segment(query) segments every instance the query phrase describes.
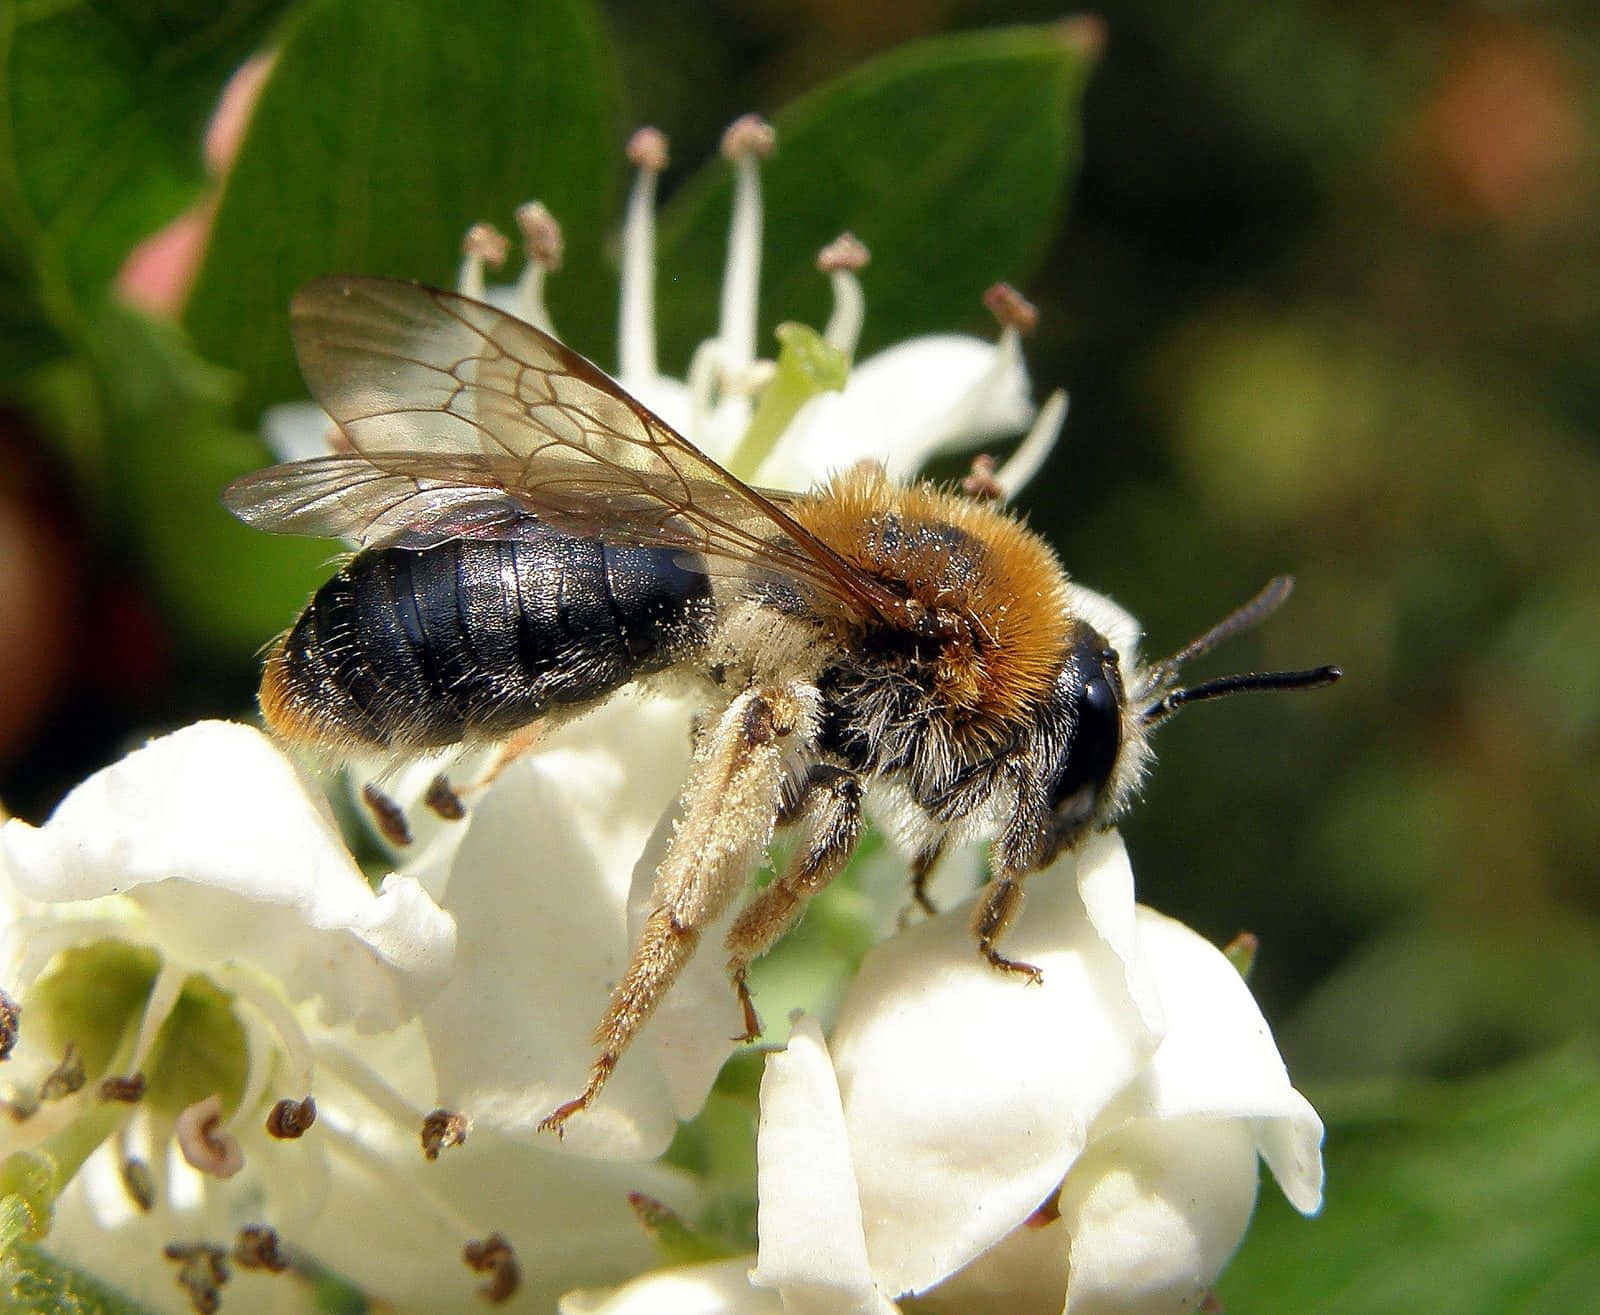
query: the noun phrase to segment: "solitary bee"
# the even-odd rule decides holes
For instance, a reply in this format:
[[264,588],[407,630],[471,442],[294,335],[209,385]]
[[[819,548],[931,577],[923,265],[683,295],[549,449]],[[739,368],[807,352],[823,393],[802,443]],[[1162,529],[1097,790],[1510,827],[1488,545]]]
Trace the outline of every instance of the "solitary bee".
[[259,696],[266,722],[282,738],[333,750],[417,751],[508,736],[540,719],[583,712],[626,684],[668,668],[698,672],[708,700],[675,833],[656,874],[650,912],[594,1037],[597,1051],[585,1088],[544,1120],[554,1130],[593,1100],[709,925],[740,892],[778,827],[797,837],[786,866],[734,919],[725,944],[748,1039],[761,1032],[746,986],[747,969],[851,856],[871,793],[909,851],[914,895],[946,845],[991,839],[991,877],[971,922],[977,950],[996,968],[1037,980],[1037,968],[1002,955],[998,944],[1021,904],[1023,878],[1126,807],[1147,765],[1149,730],[1184,703],[1244,690],[1313,687],[1337,679],[1337,668],[1241,675],[1181,689],[1178,667],[1278,607],[1289,591],[1284,578],[1170,659],[1140,666],[1097,597],[1071,583],[1048,545],[999,506],[924,485],[894,486],[878,468],[852,468],[804,495],[756,491],[721,469],[585,359],[529,325],[473,300],[404,282],[337,276],[309,284],[293,301],[295,344],[308,386],[348,441],[348,451],[264,469],[230,484],[223,501],[245,523],[274,531],[348,537],[361,545],[269,653]]

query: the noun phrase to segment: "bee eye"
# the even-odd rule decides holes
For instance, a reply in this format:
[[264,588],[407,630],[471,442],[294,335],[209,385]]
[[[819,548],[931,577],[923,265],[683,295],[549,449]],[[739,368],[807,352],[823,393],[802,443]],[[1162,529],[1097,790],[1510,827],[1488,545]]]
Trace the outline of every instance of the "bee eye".
[[1072,735],[1062,772],[1052,791],[1051,800],[1058,830],[1075,828],[1091,818],[1100,792],[1111,776],[1121,745],[1122,717],[1122,688],[1116,653],[1097,635],[1092,645],[1080,642],[1075,665],[1076,687],[1071,699]]

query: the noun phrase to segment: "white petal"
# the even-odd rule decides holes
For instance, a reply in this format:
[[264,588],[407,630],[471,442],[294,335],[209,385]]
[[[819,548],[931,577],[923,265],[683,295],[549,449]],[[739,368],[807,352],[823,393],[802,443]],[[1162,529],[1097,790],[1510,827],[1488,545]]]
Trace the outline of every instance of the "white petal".
[[1191,1310],[1200,1304],[1244,1235],[1254,1203],[1257,1179],[1255,1150],[1248,1126],[1229,1120],[1190,1119],[1173,1122],[1139,1122],[1093,1144],[1068,1177],[1060,1199],[1061,1218],[1049,1227],[1071,1249],[1066,1315],[1154,1315]]
[[1138,1012],[1144,1027],[1153,1038],[1161,1035],[1167,1026],[1160,991],[1160,983],[1148,960],[1140,932],[1131,866],[1121,834],[1113,830],[1088,836],[1073,854],[1056,861],[1075,865],[1079,892],[1090,920],[1101,939],[1122,964],[1126,989]]
[[885,1292],[922,1291],[973,1259],[1022,1222],[1059,1184],[1086,1143],[1090,1123],[1144,1064],[1156,1046],[1127,991],[1124,965],[1088,922],[1070,862],[1030,879],[1027,904],[1005,941],[1006,952],[1043,970],[1038,987],[992,969],[978,955],[968,929],[969,906],[953,909],[879,945],[868,955],[841,1011],[832,1040],[874,1273]]
[[761,1086],[758,1144],[759,1260],[749,1279],[755,1286],[781,1290],[787,1315],[859,1312],[863,1315],[894,1309],[876,1290],[869,1267],[861,1210],[837,1082],[817,1022],[803,1016],[794,1023],[786,1050],[769,1055]]
[[776,1294],[752,1288],[748,1275],[752,1257],[739,1258],[649,1272],[613,1291],[580,1290],[566,1294],[559,1303],[559,1315],[781,1315],[786,1309]]
[[1026,373],[1017,357],[1002,358],[994,344],[956,334],[915,338],[881,352],[852,370],[844,392],[818,394],[803,406],[760,471],[758,481],[780,487],[805,488],[866,458],[883,463],[893,479],[910,479],[936,452],[973,447],[989,439],[1016,434],[1027,427],[1034,413]]
[[[677,792],[689,760],[687,706],[674,701],[625,694],[552,736],[546,748],[508,767],[477,804],[469,831],[457,851],[445,903],[457,916],[461,946],[458,971],[423,1016],[447,1105],[466,1110],[475,1120],[526,1136],[558,1104],[579,1092],[594,1054],[590,1035],[628,958],[626,906],[635,868],[649,839]],[[663,1150],[674,1128],[665,1078],[638,1045],[626,1056],[596,1106],[571,1120],[561,1146],[569,1150],[625,1158],[650,1158]]]
[[1313,1108],[1293,1087],[1264,1017],[1242,978],[1220,951],[1184,925],[1148,909],[1140,909],[1140,929],[1166,1005],[1169,1029],[1153,1060],[1149,1076],[1150,1112],[1162,1120],[1204,1115],[1247,1120],[1256,1131],[1262,1152],[1291,1202],[1305,1214],[1320,1206],[1322,1183],[1321,1143],[1323,1127]]
[[209,721],[163,737],[95,775],[71,792],[41,829],[13,820],[0,829],[0,862],[24,897],[55,905],[126,894],[145,915],[128,937],[153,943],[170,958],[199,967],[232,960],[255,964],[297,1001],[319,996],[326,1021],[353,1019],[364,1028],[391,1026],[412,1012],[441,985],[454,956],[454,924],[412,880],[391,876],[375,896],[322,808],[306,791],[291,764],[260,733],[243,726]]

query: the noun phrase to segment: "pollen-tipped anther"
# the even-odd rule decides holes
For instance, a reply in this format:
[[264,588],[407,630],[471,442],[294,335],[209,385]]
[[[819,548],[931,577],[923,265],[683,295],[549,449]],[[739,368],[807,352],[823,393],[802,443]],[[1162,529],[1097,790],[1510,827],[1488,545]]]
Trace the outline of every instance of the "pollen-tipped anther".
[[220,1179],[230,1178],[242,1169],[244,1162],[243,1153],[236,1139],[221,1129],[221,1099],[213,1094],[181,1111],[175,1120],[174,1133],[180,1151],[187,1162],[198,1171]]
[[564,246],[560,224],[541,202],[528,202],[519,207],[514,215],[523,240],[527,262],[516,286],[511,311],[526,322],[553,336],[554,328],[544,297],[544,283],[546,274],[560,268]]
[[1028,301],[1011,285],[1001,282],[993,285],[984,293],[983,300],[984,304],[1002,328],[1012,330],[1024,335],[1032,333],[1037,324],[1038,314],[1036,307]]
[[723,133],[722,152],[735,166],[735,183],[719,318],[720,365],[724,374],[737,375],[747,368],[756,356],[756,329],[761,261],[763,214],[758,162],[773,152],[775,138],[771,126],[753,113],[737,120]]
[[462,295],[481,300],[485,292],[485,267],[499,268],[505,261],[509,247],[509,239],[489,223],[476,223],[468,230],[462,241],[462,259],[457,278],[457,291]]
[[265,1125],[267,1132],[277,1140],[294,1140],[304,1135],[315,1123],[316,1109],[314,1100],[309,1095],[302,1100],[283,1099],[276,1102],[268,1114]]
[[638,169],[628,202],[622,238],[619,323],[619,377],[627,387],[639,388],[653,382],[657,375],[654,292],[655,274],[655,208],[657,175],[667,166],[668,140],[658,129],[646,126],[637,130],[627,144],[627,157]]
[[863,243],[851,233],[846,231],[820,250],[816,258],[816,265],[819,271],[828,274],[844,271],[858,271],[869,263],[870,253]]
[[665,170],[669,162],[668,140],[664,133],[652,126],[644,126],[635,131],[626,146],[626,158],[634,167],[648,172],[659,173]]
[[564,252],[564,241],[560,224],[541,202],[528,202],[518,207],[515,213],[516,222],[523,238],[525,253],[528,259],[551,271],[559,270]]
[[739,117],[725,130],[721,144],[721,152],[727,159],[736,161],[753,156],[759,158],[769,157],[775,148],[775,133],[770,123],[758,115],[750,113]]
[[860,283],[854,274],[868,263],[870,256],[866,247],[851,233],[845,231],[818,253],[816,264],[819,271],[829,276],[834,302],[823,336],[828,344],[849,357],[853,357],[865,318],[865,299]]

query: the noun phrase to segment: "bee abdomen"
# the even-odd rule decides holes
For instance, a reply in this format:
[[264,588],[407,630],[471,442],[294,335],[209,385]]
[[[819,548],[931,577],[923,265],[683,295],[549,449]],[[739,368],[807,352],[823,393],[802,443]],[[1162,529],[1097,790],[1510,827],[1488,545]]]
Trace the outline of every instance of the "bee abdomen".
[[711,593],[706,573],[680,551],[609,546],[535,525],[519,541],[452,541],[422,550],[387,548],[360,553],[321,588],[269,660],[260,700],[269,726],[286,737],[345,746],[428,749],[469,739],[504,737],[556,706],[591,702],[703,645],[711,624]]

